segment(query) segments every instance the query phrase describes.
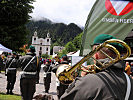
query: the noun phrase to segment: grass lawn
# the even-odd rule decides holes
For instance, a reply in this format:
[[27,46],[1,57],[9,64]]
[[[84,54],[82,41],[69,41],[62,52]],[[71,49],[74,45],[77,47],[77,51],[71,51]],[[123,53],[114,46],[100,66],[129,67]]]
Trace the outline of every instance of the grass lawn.
[[21,96],[11,95],[5,95],[7,94],[0,93],[0,100],[21,100]]

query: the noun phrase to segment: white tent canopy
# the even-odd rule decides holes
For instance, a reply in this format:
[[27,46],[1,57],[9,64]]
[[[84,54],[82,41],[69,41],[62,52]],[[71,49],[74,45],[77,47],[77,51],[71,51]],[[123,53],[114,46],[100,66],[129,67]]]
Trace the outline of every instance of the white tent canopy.
[[0,44],[0,51],[7,52],[12,52],[12,50],[7,48]]

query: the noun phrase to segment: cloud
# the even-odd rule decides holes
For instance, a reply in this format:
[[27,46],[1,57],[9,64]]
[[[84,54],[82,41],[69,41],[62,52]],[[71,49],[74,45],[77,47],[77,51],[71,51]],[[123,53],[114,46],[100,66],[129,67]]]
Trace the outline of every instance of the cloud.
[[30,15],[34,18],[32,19],[36,19],[47,18],[53,21],[54,22],[62,22],[67,24],[72,23],[79,24],[77,25],[84,26],[87,19],[87,17],[91,9],[93,4],[94,4],[95,0],[35,0],[37,1],[33,3],[34,9],[32,14]]

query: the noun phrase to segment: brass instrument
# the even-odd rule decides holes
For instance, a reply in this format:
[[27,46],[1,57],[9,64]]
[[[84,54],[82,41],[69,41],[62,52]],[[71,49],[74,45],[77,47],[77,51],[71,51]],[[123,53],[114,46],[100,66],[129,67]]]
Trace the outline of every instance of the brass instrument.
[[[57,77],[62,84],[70,84],[74,79],[74,78],[72,74],[77,68],[81,67],[84,62],[91,58],[92,58],[102,67],[98,67],[95,63],[93,66],[92,70],[87,71],[91,73],[96,73],[95,69],[96,70],[97,69],[101,71],[101,70],[105,69],[115,63],[126,58],[130,56],[131,52],[131,49],[130,48],[125,42],[118,39],[110,39],[99,45],[93,50],[83,58],[77,63],[73,66],[72,67],[66,64],[63,64],[58,67],[56,74]],[[93,56],[93,55],[97,52],[100,51],[110,59],[108,62],[104,63],[101,62],[95,59]],[[115,47],[110,44],[111,43],[117,43],[121,45],[125,48],[127,52],[123,54],[120,53]],[[116,55],[116,57],[114,58],[111,57],[106,53],[101,50],[103,48],[107,48],[112,50]]]

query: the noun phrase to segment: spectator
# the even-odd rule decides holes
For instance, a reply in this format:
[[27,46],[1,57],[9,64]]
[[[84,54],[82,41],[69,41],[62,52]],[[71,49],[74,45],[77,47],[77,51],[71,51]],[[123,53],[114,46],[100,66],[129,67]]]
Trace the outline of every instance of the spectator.
[[126,62],[125,73],[126,71],[127,75],[129,75],[130,77],[131,72],[131,68],[129,62]]

